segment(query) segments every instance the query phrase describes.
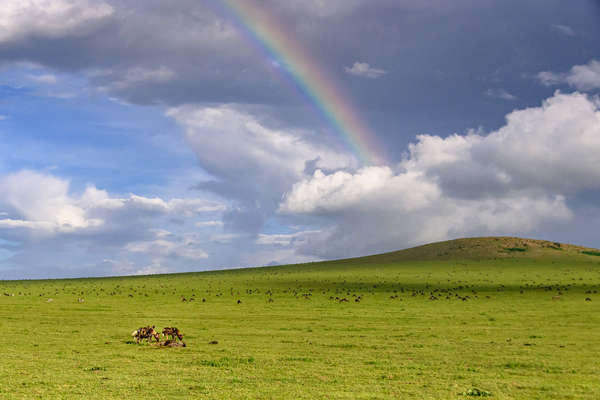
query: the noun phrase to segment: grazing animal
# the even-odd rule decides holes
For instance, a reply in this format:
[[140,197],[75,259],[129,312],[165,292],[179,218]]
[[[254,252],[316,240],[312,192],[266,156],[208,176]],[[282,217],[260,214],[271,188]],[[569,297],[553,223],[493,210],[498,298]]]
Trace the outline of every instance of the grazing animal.
[[165,327],[162,332],[162,335],[168,338],[169,338],[170,336],[171,340],[176,340],[176,338],[182,341],[183,340],[183,336],[179,329],[175,327]]

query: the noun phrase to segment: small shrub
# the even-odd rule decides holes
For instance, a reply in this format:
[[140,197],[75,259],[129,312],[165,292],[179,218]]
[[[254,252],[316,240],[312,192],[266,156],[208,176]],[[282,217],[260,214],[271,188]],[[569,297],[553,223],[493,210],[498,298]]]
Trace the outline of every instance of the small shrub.
[[513,247],[509,248],[504,248],[505,251],[512,252],[526,252],[527,250],[527,249],[519,247]]
[[583,254],[594,256],[600,256],[600,251],[582,251],[582,255]]
[[100,371],[106,371],[106,367],[103,367],[96,366],[89,368],[85,369],[85,371],[91,371],[89,372]]
[[508,369],[527,369],[536,368],[536,366],[532,364],[525,363],[519,362],[508,362],[504,364],[503,363],[502,367]]
[[485,397],[492,396],[492,393],[488,391],[480,389],[473,387],[475,388],[471,388],[464,392],[459,394],[459,395],[477,397]]

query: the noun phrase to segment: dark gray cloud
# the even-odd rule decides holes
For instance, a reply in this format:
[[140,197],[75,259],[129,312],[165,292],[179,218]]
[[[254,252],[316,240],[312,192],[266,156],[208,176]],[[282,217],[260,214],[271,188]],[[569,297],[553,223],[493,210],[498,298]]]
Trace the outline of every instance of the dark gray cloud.
[[[473,79],[485,79],[493,71],[498,70],[500,79],[523,73],[533,73],[556,61],[546,42],[520,40],[532,31],[550,37],[548,21],[560,15],[560,20],[575,20],[584,31],[592,21],[585,13],[586,6],[582,5],[564,15],[557,1],[486,1],[474,3],[466,0],[454,1],[451,8],[443,1],[357,1],[344,3],[316,2],[300,5],[295,2],[261,2],[265,9],[276,15],[297,39],[308,47],[316,59],[353,90],[360,105],[367,108],[395,107],[408,101],[420,107],[437,94],[458,87],[466,88],[475,86]],[[6,62],[23,60],[40,63],[56,69],[88,72],[94,83],[105,88],[113,95],[134,103],[145,104],[156,102],[174,105],[192,102],[283,103],[299,103],[281,75],[274,71],[266,54],[252,44],[218,2],[181,1],[166,3],[158,1],[105,1],[111,12],[81,13],[81,22],[58,34],[37,29],[28,34],[16,34],[0,43],[0,58]],[[344,77],[344,68],[357,60],[366,60],[390,73],[383,82],[373,85]],[[126,80],[137,71],[157,71],[162,67],[173,72],[167,80],[146,79]],[[78,0],[83,11],[98,2]],[[474,89],[472,102],[486,89],[483,85]]]

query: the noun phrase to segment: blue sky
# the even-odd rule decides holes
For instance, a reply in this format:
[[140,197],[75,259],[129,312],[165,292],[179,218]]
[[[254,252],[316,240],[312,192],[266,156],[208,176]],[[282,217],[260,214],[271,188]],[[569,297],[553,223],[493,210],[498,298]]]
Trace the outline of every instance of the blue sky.
[[7,1],[0,9],[0,279],[91,276],[187,271],[310,261],[390,251],[437,240],[476,235],[519,235],[600,247],[596,230],[600,217],[600,4],[595,1],[564,2],[556,0],[505,1],[379,0],[300,0],[252,2],[288,28],[284,34],[304,45],[315,62],[337,80],[373,133],[372,138],[388,155],[385,165],[364,166],[324,119],[274,71],[273,61],[255,48],[218,1],[57,0]]

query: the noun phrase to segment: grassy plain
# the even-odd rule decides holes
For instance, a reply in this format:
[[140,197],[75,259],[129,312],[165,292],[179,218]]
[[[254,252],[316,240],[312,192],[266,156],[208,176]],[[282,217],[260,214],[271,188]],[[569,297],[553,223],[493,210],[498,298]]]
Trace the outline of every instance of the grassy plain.
[[[405,251],[355,259],[300,265],[199,273],[117,278],[0,282],[0,328],[2,332],[0,372],[0,398],[123,399],[135,398],[156,399],[189,398],[222,399],[262,398],[329,399],[467,399],[483,397],[494,399],[600,399],[600,256],[594,250],[545,242],[508,238],[484,238],[444,242]],[[180,327],[186,338],[187,348],[159,348],[132,343],[131,331],[145,324]]]

